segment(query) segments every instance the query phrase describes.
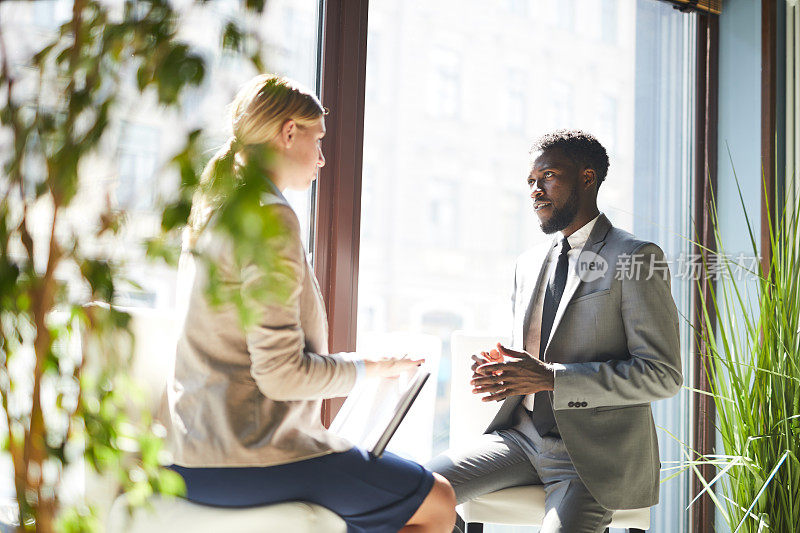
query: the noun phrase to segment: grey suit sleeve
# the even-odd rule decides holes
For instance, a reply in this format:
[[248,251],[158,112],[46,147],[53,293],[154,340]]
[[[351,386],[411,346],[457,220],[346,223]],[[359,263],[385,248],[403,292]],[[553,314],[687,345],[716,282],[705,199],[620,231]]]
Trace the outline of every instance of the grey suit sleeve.
[[246,333],[247,348],[251,359],[251,373],[262,393],[270,399],[281,401],[316,399],[343,396],[352,389],[357,376],[356,364],[341,357],[311,353],[305,349],[305,340],[300,318],[300,300],[303,287],[305,254],[301,244],[299,223],[295,215],[287,205],[273,204],[264,207],[275,210],[276,218],[285,229],[265,243],[275,254],[276,267],[267,272],[255,265],[246,266],[242,272],[242,290],[246,292],[251,287],[266,287],[268,293],[280,288],[280,294],[268,294],[260,301],[259,320]]
[[602,362],[569,363],[557,366],[555,380],[554,409],[567,409],[570,401],[580,398],[586,403],[583,408],[606,406],[640,404],[674,396],[683,384],[677,310],[671,294],[668,268],[659,269],[658,264],[665,265],[663,251],[653,243],[646,243],[631,253],[642,258],[640,275],[621,280],[621,311],[627,342],[629,358]]

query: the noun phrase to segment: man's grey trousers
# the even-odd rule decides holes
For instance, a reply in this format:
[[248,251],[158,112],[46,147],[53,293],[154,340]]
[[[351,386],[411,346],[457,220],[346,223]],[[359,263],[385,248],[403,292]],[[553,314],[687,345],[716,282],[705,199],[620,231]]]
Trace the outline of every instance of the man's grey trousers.
[[463,447],[450,449],[432,460],[427,466],[431,470],[441,474],[451,482],[459,504],[484,494],[509,487],[527,485],[543,485],[546,495],[544,520],[540,533],[602,533],[611,521],[612,511],[603,508],[591,495],[577,474],[562,440],[557,437],[541,437],[535,429],[528,412],[521,405],[515,415],[515,427],[481,436]]

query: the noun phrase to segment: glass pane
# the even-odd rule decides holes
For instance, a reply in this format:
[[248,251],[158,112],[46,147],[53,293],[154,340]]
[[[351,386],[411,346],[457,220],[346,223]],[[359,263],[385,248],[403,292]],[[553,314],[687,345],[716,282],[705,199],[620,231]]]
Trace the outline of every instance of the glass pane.
[[[510,332],[510,300],[516,256],[545,237],[531,208],[526,182],[530,144],[540,134],[558,128],[578,128],[593,132],[608,150],[612,166],[599,194],[600,209],[619,227],[660,244],[671,261],[689,251],[682,236],[689,236],[693,90],[694,18],[655,1],[527,0],[497,3],[372,0],[369,19],[359,285],[358,349],[407,351],[416,347],[433,361],[437,386],[400,431],[415,436],[396,441],[394,450],[422,461],[458,443],[450,440],[450,376],[464,369],[452,368],[450,348],[454,331],[505,338]],[[686,479],[680,478],[662,485],[661,504],[653,511],[653,531],[685,531]],[[688,397],[683,395],[654,405],[656,423],[680,438],[688,440]],[[681,314],[689,316],[689,280],[679,279],[673,261],[673,293]],[[679,458],[679,448],[664,431],[659,431],[663,464]],[[683,327],[684,353],[688,353],[688,331]],[[532,531],[536,528],[511,528],[504,531]]]
[[[122,291],[120,303],[170,309],[174,304],[175,274],[172,269],[152,264],[144,260],[143,240],[155,234],[159,227],[157,209],[160,198],[174,191],[177,176],[163,170],[171,157],[179,150],[187,132],[202,127],[209,137],[207,156],[211,155],[231,135],[226,110],[241,84],[257,73],[252,65],[241,56],[222,49],[222,33],[228,21],[250,19],[248,23],[261,25],[264,42],[263,58],[271,71],[289,76],[312,88],[316,86],[317,70],[319,0],[270,0],[260,20],[252,20],[254,15],[246,14],[241,0],[218,0],[199,5],[187,4],[177,7],[180,14],[179,24],[181,35],[206,61],[206,78],[201,86],[187,89],[180,110],[166,113],[151,94],[141,98],[135,95],[135,72],[122,73],[132,91],[123,91],[120,103],[113,110],[107,148],[93,162],[93,167],[84,174],[81,189],[80,212],[75,213],[77,219],[87,219],[85,210],[99,212],[107,198],[114,206],[129,212],[127,229],[122,247],[117,242],[112,252],[114,257],[127,261],[129,276],[143,288]],[[14,67],[22,71],[32,54],[56,35],[60,26],[71,17],[72,2],[68,0],[47,0],[40,2],[2,2],[3,27]],[[310,234],[310,192],[286,194],[300,218],[306,245]],[[21,83],[33,83],[35,79],[23,79]]]
[[[319,93],[319,89],[316,85],[318,69],[318,47],[319,7],[321,2],[317,0],[269,0],[266,4],[264,23],[264,35],[268,36],[268,64],[272,71],[294,79]],[[303,241],[307,251],[311,249],[309,240],[313,238],[313,231],[311,227],[312,191],[286,191],[285,196],[296,212],[301,223]]]

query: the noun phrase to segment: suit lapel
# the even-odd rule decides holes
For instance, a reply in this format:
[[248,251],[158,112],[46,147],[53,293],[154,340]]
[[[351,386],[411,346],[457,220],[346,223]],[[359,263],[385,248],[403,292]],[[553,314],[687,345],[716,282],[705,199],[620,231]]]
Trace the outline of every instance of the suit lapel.
[[[605,244],[605,239],[611,227],[611,223],[604,214],[600,214],[580,254],[588,251],[598,255]],[[557,331],[566,308],[577,290],[583,282],[579,277],[572,281],[566,288],[555,316],[553,324],[544,355],[545,360],[547,360],[547,350]]]
[[[516,348],[521,348],[524,343],[524,336],[529,324],[533,303],[533,297],[538,289],[539,284],[543,282],[542,271],[544,261],[554,244],[552,243],[548,246],[542,246],[542,250],[532,257],[530,270],[536,271],[538,274],[536,282],[526,285],[521,294],[519,303],[526,302],[527,305],[523,321],[521,323],[522,330],[515,331],[515,339],[519,339]],[[485,433],[508,427],[513,423],[513,412],[522,401],[525,396],[517,395],[505,399],[499,411],[487,428]],[[611,227],[610,222],[605,215],[601,213],[583,249],[597,253],[605,246],[605,239]],[[566,289],[555,318],[550,340],[554,337],[567,305],[582,282],[579,280]],[[546,351],[550,344],[549,340],[544,354],[546,359]]]
[[534,298],[543,280],[542,270],[544,266],[545,261],[554,245],[555,244],[551,243],[547,246],[543,245],[539,251],[532,257],[531,266],[534,267],[530,270],[537,273],[535,282],[525,284],[520,303],[525,302],[526,308],[523,321],[521,323],[521,331],[517,331],[515,337],[516,347],[520,349],[524,348],[525,336],[530,324],[531,315],[533,308]]

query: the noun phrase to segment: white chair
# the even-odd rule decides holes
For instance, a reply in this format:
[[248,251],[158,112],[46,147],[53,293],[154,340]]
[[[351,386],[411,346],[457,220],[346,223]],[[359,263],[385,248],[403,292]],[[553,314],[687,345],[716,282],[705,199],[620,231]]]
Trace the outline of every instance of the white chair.
[[129,517],[123,501],[120,497],[115,501],[108,515],[108,533],[155,533],[180,531],[187,532],[214,532],[257,533],[280,532],[305,533],[346,533],[345,522],[333,512],[320,506],[301,502],[292,502],[252,508],[232,509],[224,509],[194,504],[182,499],[155,497],[148,502],[150,508],[139,508]]
[[[497,342],[507,342],[506,338],[499,336],[477,335],[462,331],[456,331],[451,335],[452,378],[451,385],[450,444],[462,442],[481,434],[499,409],[500,403],[485,403],[472,393],[469,383],[471,375],[471,355],[495,346]],[[515,525],[541,525],[544,517],[545,494],[542,485],[507,488],[484,495],[459,506],[458,513],[467,525],[468,533],[482,532],[484,523]],[[631,510],[619,510],[614,512],[611,527],[628,528],[631,533],[648,529],[650,525],[650,508]]]
[[[317,505],[303,502],[290,502],[243,509],[227,509],[196,504],[183,499],[157,496],[150,498],[147,506],[138,509],[130,516],[127,511],[124,496],[119,496],[111,505],[106,520],[107,533],[172,533],[176,531],[190,531],[194,533],[217,533],[223,531],[242,533],[258,533],[277,531],[305,533],[346,533],[346,523],[332,511]],[[136,342],[132,372],[148,393],[148,405],[152,408],[157,408],[166,383],[166,377],[173,371],[178,324],[175,315],[149,309],[126,309],[132,316],[131,328]],[[87,484],[87,493],[94,502],[102,501],[104,491],[108,495],[108,484],[94,477]]]

